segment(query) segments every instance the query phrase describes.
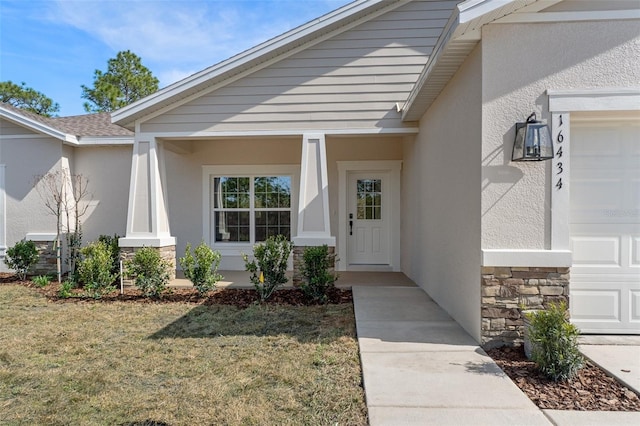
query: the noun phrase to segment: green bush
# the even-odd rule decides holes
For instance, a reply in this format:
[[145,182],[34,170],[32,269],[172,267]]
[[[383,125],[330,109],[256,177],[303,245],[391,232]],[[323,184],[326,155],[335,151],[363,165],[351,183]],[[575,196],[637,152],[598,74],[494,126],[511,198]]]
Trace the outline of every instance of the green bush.
[[327,300],[327,294],[328,290],[334,287],[337,276],[329,271],[335,266],[335,254],[330,254],[327,245],[315,246],[306,247],[303,254],[303,262],[301,268],[301,273],[303,277],[303,282],[300,288],[306,296],[313,300],[325,303]]
[[58,297],[63,298],[68,298],[72,296],[72,289],[74,288],[75,284],[72,280],[68,279],[62,283],[60,288],[58,292]]
[[19,280],[23,281],[26,280],[27,274],[31,267],[35,265],[38,262],[39,256],[35,243],[29,240],[18,241],[13,247],[7,249],[4,261],[9,268],[15,270]]
[[528,318],[530,322],[530,337],[532,345],[532,358],[536,363],[539,370],[553,381],[563,381],[573,379],[583,364],[583,358],[579,351],[577,339],[579,332],[577,328],[566,319],[566,302],[556,304],[550,304],[547,309],[528,314]]
[[261,301],[265,301],[272,295],[276,288],[284,284],[288,281],[286,274],[288,259],[292,251],[293,247],[292,243],[283,236],[279,235],[275,237],[270,237],[263,243],[259,243],[254,246],[254,260],[250,261],[247,255],[243,254],[246,270],[251,273],[250,279],[257,291]]
[[98,298],[107,293],[112,292],[115,288],[113,284],[117,276],[111,272],[112,266],[112,254],[111,247],[107,245],[103,242],[97,241],[81,249],[82,259],[79,264],[77,272],[78,278],[84,285],[85,290],[91,297]]
[[120,255],[121,253],[119,245],[119,238],[121,237],[116,234],[112,236],[106,235],[100,235],[97,240],[104,243],[111,248],[111,267],[110,272],[118,277],[120,274]]
[[170,264],[167,260],[162,259],[158,250],[150,247],[144,247],[135,252],[133,259],[127,262],[127,275],[134,279],[136,286],[142,291],[143,295],[155,297],[159,296],[165,291],[170,279]]
[[50,282],[51,281],[49,276],[43,275],[45,276],[37,276],[32,278],[32,282],[37,286],[41,288],[46,287]]
[[180,264],[183,270],[185,277],[190,280],[201,295],[205,294],[209,291],[215,289],[216,283],[223,278],[217,271],[220,263],[221,257],[219,252],[212,249],[202,241],[196,248],[194,252],[195,256],[192,254],[190,242],[186,245],[185,256],[179,259]]

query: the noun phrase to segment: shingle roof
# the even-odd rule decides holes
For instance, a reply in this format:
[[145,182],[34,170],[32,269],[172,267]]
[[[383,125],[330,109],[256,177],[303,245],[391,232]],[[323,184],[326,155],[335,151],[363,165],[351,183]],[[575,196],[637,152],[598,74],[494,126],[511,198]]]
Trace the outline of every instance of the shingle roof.
[[111,114],[107,112],[64,117],[46,117],[27,111],[18,108],[6,103],[0,103],[1,107],[23,116],[29,119],[43,124],[61,132],[69,134],[77,137],[90,136],[98,137],[109,136],[133,136],[133,132],[115,124],[111,123]]
[[111,123],[111,114],[107,112],[100,113],[74,116],[52,118],[57,128],[67,133],[73,134],[80,137],[83,136],[132,136],[133,132],[115,124]]

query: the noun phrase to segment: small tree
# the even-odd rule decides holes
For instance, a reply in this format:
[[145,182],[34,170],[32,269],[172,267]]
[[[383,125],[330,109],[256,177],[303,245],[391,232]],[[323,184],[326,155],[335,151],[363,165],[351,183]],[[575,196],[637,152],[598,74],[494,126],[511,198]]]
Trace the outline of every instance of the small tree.
[[61,235],[66,232],[65,240],[67,245],[66,262],[69,267],[69,275],[75,279],[75,268],[79,255],[82,237],[81,224],[81,218],[87,211],[89,204],[84,202],[90,197],[88,190],[88,179],[80,174],[72,174],[65,168],[50,172],[35,177],[34,186],[43,201],[46,208],[56,219],[56,237],[53,248],[56,252],[57,279],[61,282],[62,271],[61,266],[62,252]]
[[285,284],[288,280],[286,274],[288,259],[292,251],[293,247],[292,243],[285,238],[282,234],[275,237],[270,237],[263,243],[256,244],[254,247],[254,260],[250,261],[247,255],[243,254],[246,270],[251,273],[250,279],[257,291],[261,301],[267,300],[279,286]]
[[202,241],[195,249],[195,257],[192,253],[190,243],[187,244],[184,257],[180,258],[179,262],[183,270],[185,277],[189,279],[197,290],[202,295],[214,289],[218,281],[223,278],[217,271],[220,263],[221,257],[219,252],[212,249]]
[[110,247],[111,257],[111,262],[112,264],[111,269],[111,273],[117,276],[121,275],[120,274],[120,256],[121,250],[119,246],[119,238],[121,237],[116,234],[112,236],[106,235],[101,235],[98,237],[98,241],[102,242]]
[[562,302],[557,304],[551,304],[544,310],[529,313],[530,327],[530,336],[532,344],[532,358],[536,363],[541,372],[554,381],[562,381],[572,379],[583,365],[583,358],[579,351],[577,339],[580,331],[566,319],[567,308],[566,303]]
[[330,271],[335,265],[335,254],[330,254],[327,245],[322,246],[306,247],[303,253],[303,261],[301,271],[303,278],[301,289],[305,295],[315,301],[326,302],[328,290],[334,287],[334,283],[338,276]]
[[15,270],[19,280],[23,281],[26,280],[27,274],[30,268],[38,262],[39,257],[37,249],[34,242],[29,240],[18,241],[13,247],[7,249],[4,261],[8,267]]
[[134,279],[136,285],[142,292],[146,296],[158,297],[164,292],[170,280],[170,274],[169,272],[170,264],[167,260],[162,259],[158,251],[150,247],[144,247],[135,252],[133,259],[127,262],[127,274]]

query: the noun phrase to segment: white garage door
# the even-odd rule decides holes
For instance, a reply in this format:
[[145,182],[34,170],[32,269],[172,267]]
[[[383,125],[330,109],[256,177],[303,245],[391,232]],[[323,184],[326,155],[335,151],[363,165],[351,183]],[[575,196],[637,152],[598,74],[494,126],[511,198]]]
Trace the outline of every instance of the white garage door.
[[572,321],[585,333],[613,333],[640,334],[640,123],[636,121],[590,121],[583,124],[577,122],[571,126],[571,184],[570,188],[571,206],[571,248],[573,252],[570,292]]

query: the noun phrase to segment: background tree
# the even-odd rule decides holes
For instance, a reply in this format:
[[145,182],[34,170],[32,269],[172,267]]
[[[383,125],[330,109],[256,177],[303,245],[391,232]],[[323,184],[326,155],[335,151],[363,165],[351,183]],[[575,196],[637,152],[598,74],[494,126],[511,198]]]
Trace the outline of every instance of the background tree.
[[116,57],[108,60],[108,67],[106,72],[95,70],[93,88],[82,85],[82,97],[90,102],[84,102],[84,109],[88,112],[108,112],[116,110],[153,93],[158,90],[159,80],[152,75],[151,71],[142,64],[140,57],[128,50],[119,52]]
[[0,83],[0,102],[7,103],[18,108],[48,117],[52,116],[60,110],[60,106],[42,93],[32,88],[26,86],[23,81],[20,85],[16,84],[11,81],[4,81]]

